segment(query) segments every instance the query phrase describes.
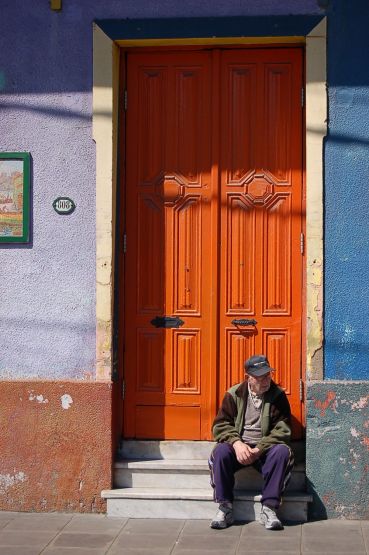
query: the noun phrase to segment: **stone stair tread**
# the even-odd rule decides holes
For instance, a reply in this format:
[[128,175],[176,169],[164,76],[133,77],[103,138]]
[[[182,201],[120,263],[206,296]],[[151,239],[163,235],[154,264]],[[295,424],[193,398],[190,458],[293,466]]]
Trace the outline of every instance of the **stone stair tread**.
[[[209,519],[213,517],[214,511],[213,493],[209,483],[209,473],[207,459],[214,446],[214,442],[141,440],[124,440],[114,466],[114,489],[101,491],[101,496],[106,499],[108,516],[128,518],[138,518]],[[306,522],[308,503],[312,500],[312,496],[306,493],[305,448],[303,441],[293,445],[296,463],[280,512],[282,518],[293,521]],[[236,519],[253,520],[260,514],[262,476],[252,467],[245,467],[236,474],[235,497],[234,511]]]
[[[186,460],[190,459],[197,460],[206,459],[210,454],[215,445],[215,441],[175,440],[130,440],[124,439],[118,453],[120,460],[125,459],[175,459],[179,459]],[[305,441],[292,441],[291,446],[295,454],[295,462],[305,462]]]
[[[204,470],[208,471],[208,463],[206,459],[123,459],[115,462],[115,468],[143,469],[160,470]],[[305,471],[305,463],[299,463],[294,466],[293,472],[301,472]]]
[[[208,488],[184,489],[162,488],[156,488],[152,487],[148,488],[143,488],[136,487],[132,488],[119,488],[108,490],[103,490],[100,497],[107,499],[121,498],[146,499],[158,499],[213,500],[213,492]],[[261,497],[260,493],[247,490],[235,490],[235,500],[245,500],[260,501]],[[312,500],[312,496],[303,492],[287,493],[284,497],[285,501],[300,501],[309,502]]]
[[208,464],[206,459],[197,460],[191,459],[123,459],[115,463],[115,468],[145,469],[184,470],[208,470]]

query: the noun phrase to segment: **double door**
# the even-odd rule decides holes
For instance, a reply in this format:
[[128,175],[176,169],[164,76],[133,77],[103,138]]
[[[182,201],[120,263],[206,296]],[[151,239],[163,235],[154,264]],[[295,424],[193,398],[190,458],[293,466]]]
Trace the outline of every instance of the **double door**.
[[301,239],[303,230],[302,83],[302,51],[298,48],[214,49],[150,52],[132,52],[126,55],[127,110],[125,117],[125,215],[126,251],[124,255],[124,376],[125,382],[124,437],[176,439],[211,439],[211,424],[224,391],[244,377],[243,363],[251,354],[265,353],[276,370],[275,379],[285,390],[291,403],[295,438],[301,433],[302,408],[300,399],[303,266]]

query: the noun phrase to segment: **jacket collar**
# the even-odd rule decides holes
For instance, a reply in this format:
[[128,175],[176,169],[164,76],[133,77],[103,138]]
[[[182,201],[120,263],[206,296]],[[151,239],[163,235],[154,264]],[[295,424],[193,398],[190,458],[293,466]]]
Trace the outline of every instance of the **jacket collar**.
[[[271,384],[269,389],[265,394],[265,395],[264,399],[270,402],[271,401],[275,399],[279,394],[281,390],[273,380],[271,380]],[[249,381],[245,380],[244,381],[240,383],[239,387],[236,389],[235,394],[236,396],[245,400],[247,399],[248,395],[248,382]]]

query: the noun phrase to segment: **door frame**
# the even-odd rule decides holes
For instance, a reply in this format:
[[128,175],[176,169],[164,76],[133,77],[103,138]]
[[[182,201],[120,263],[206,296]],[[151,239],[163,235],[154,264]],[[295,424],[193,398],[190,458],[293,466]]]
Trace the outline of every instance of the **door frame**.
[[[192,39],[119,40],[114,42],[95,22],[93,36],[93,136],[96,146],[96,381],[113,381],[120,383],[121,378],[117,369],[116,330],[116,318],[118,299],[115,293],[115,279],[119,257],[115,255],[122,246],[120,228],[115,223],[119,204],[118,193],[119,168],[118,161],[118,122],[120,46],[124,48],[146,46],[177,46],[235,44],[276,46],[280,45],[305,44],[305,176],[306,216],[304,289],[305,293],[302,332],[302,376],[306,375],[306,380],[323,380],[323,143],[327,130],[326,53],[326,17],[305,37],[233,37],[217,39],[204,38]],[[116,403],[121,404],[119,388],[116,394]],[[114,426],[118,437],[119,422]]]

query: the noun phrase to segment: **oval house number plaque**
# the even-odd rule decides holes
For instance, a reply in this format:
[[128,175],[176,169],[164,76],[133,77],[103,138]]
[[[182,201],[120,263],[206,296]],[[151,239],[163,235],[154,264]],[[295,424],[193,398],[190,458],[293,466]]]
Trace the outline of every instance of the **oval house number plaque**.
[[54,200],[53,205],[54,210],[59,214],[62,215],[69,215],[75,210],[76,206],[73,200],[67,197],[58,197],[58,198]]

